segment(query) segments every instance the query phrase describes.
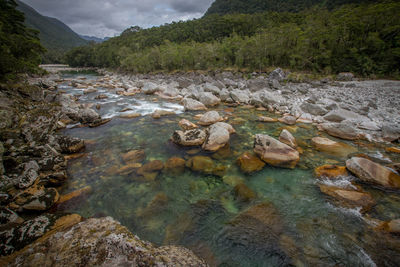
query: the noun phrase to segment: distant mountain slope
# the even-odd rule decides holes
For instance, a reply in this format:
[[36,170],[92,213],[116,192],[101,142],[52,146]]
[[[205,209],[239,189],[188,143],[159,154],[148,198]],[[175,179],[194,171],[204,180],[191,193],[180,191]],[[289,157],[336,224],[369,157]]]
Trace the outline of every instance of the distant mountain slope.
[[257,13],[266,11],[285,12],[297,12],[313,6],[318,5],[326,7],[330,9],[346,4],[356,3],[373,2],[379,2],[381,1],[367,0],[215,0],[209,8],[205,14],[206,15],[216,14],[220,14],[220,15],[237,13],[248,14]]
[[29,27],[40,31],[39,36],[41,42],[43,46],[47,48],[49,55],[50,53],[53,58],[56,54],[60,54],[71,48],[87,44],[88,42],[82,38],[65,24],[57,19],[41,15],[35,10],[31,7],[20,1],[16,1],[18,5],[17,9],[25,14],[25,24]]
[[85,35],[81,35],[79,36],[85,40],[90,41],[94,41],[96,43],[101,43],[109,39],[111,37],[98,38],[100,37],[90,36]]

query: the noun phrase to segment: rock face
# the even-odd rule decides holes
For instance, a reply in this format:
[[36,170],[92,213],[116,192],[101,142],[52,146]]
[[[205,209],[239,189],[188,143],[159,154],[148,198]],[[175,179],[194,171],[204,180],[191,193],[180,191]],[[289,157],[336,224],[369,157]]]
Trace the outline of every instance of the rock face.
[[206,140],[203,145],[203,149],[209,151],[216,151],[226,145],[229,141],[231,132],[234,133],[235,131],[232,126],[226,123],[220,122],[216,122],[218,123],[213,124],[207,129],[208,135]]
[[296,140],[290,132],[285,129],[284,128],[280,134],[279,139],[280,143],[281,142],[288,145],[289,146],[293,148],[295,148],[297,147],[297,143]]
[[236,162],[240,168],[244,173],[250,173],[261,170],[265,165],[266,164],[262,161],[256,156],[249,152],[244,152],[237,160]]
[[294,168],[299,160],[299,152],[287,145],[282,143],[275,139],[267,135],[257,134],[254,141],[254,152],[264,161],[269,164],[273,166],[289,168]]
[[370,194],[365,192],[361,192],[353,190],[349,190],[337,187],[324,185],[319,185],[321,192],[328,195],[332,197],[339,202],[339,205],[351,208],[361,207],[363,209],[360,211],[364,212],[368,211],[375,203],[375,202]]
[[199,129],[192,129],[194,130],[181,131],[179,130],[175,131],[172,137],[172,141],[177,144],[184,146],[197,146],[201,145],[205,142],[206,138],[206,134],[203,130]]
[[205,262],[197,257],[194,253],[187,249],[181,247],[171,246],[156,247],[149,242],[143,241],[131,233],[124,227],[110,217],[90,219],[75,225],[71,229],[49,235],[44,239],[29,245],[29,247],[14,257],[7,258],[8,266],[208,266]]
[[354,157],[346,161],[346,168],[360,179],[364,181],[390,188],[395,188],[400,189],[400,176],[388,169],[383,166],[365,158]]
[[200,119],[198,123],[203,126],[207,126],[213,124],[217,122],[219,122],[223,121],[223,119],[219,114],[217,111],[210,111],[203,114],[203,115]]
[[192,111],[207,110],[207,107],[202,103],[196,100],[189,98],[184,98],[183,100],[184,110],[187,111]]

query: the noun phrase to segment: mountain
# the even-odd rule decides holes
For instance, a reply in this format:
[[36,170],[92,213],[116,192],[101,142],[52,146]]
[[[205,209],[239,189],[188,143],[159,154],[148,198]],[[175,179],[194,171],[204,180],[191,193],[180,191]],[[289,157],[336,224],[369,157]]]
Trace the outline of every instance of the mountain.
[[381,1],[367,0],[215,0],[206,12],[205,16],[213,14],[217,14],[221,15],[238,13],[245,14],[249,14],[263,12],[267,11],[282,12],[298,12],[316,5],[328,8],[329,9],[333,9],[339,6],[347,4],[356,4],[368,2],[379,2]]
[[42,44],[48,51],[44,58],[50,60],[53,58],[57,61],[56,57],[60,57],[62,53],[74,47],[75,47],[87,44],[89,42],[82,38],[70,28],[58,19],[45,16],[41,15],[35,10],[31,7],[20,1],[16,1],[18,5],[17,9],[25,14],[25,24],[30,28],[40,31],[39,36],[40,40]]
[[101,43],[108,40],[111,37],[98,38],[100,37],[90,36],[84,35],[80,35],[81,38],[87,41],[92,41],[96,43]]

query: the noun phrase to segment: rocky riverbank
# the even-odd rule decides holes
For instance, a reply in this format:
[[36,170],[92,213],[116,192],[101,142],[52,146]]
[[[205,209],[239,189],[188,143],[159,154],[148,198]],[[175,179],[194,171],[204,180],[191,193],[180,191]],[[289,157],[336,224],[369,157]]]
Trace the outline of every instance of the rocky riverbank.
[[[66,179],[66,159],[79,156],[85,145],[85,141],[56,134],[58,128],[87,126],[94,127],[107,123],[114,117],[128,119],[150,114],[147,109],[137,113],[125,105],[113,113],[102,114],[104,108],[112,99],[140,98],[144,95],[151,96],[153,102],[169,101],[177,104],[152,111],[151,116],[156,120],[164,116],[185,111],[203,111],[193,118],[197,123],[181,119],[178,124],[182,129],[170,133],[171,139],[176,145],[212,153],[224,150],[235,130],[235,125],[228,120],[238,106],[259,112],[265,112],[265,116],[258,116],[255,120],[261,123],[279,123],[292,127],[297,124],[312,124],[333,138],[314,136],[311,141],[313,149],[346,156],[355,152],[353,147],[332,139],[339,138],[346,140],[378,142],[387,147],[388,153],[399,153],[400,118],[400,81],[358,81],[350,74],[340,74],[337,81],[327,79],[302,83],[290,82],[292,76],[277,68],[273,73],[245,75],[228,72],[143,75],[122,75],[101,70],[102,75],[97,80],[60,78],[56,73],[44,79],[35,79],[30,81],[32,85],[23,85],[16,88],[2,88],[0,102],[4,103],[0,111],[5,119],[1,126],[2,167],[1,194],[2,216],[0,238],[5,241],[0,249],[4,256],[24,248],[4,260],[16,264],[23,261],[27,266],[33,258],[28,254],[33,253],[38,264],[54,263],[58,252],[66,259],[71,256],[77,259],[77,264],[117,264],[121,263],[147,265],[151,262],[167,265],[180,264],[198,266],[205,264],[188,250],[170,247],[157,248],[133,236],[110,218],[92,219],[79,223],[83,219],[78,215],[54,214],[49,212],[55,207],[84,194],[89,194],[91,189],[85,188],[60,197],[57,189]],[[352,173],[363,183],[375,185],[384,190],[397,190],[400,186],[399,165],[376,156],[358,155],[339,165],[324,165],[315,170],[316,176],[323,178],[318,185],[322,193],[330,197],[336,205],[353,208],[359,206],[364,214],[376,204],[373,197],[358,184],[347,184],[343,187],[333,186],[325,181],[327,177],[333,180]],[[292,169],[296,167],[304,151],[298,143],[304,142],[293,137],[288,128],[281,131],[278,139],[265,134],[257,134],[254,138],[254,153],[244,152],[237,158],[237,164],[244,173],[254,173],[269,165]],[[162,169],[174,171],[187,168],[193,171],[225,178],[225,166],[216,165],[210,157],[196,155],[188,159],[172,158],[165,163],[156,159],[142,165],[143,157],[140,150],[134,150],[122,155],[125,165],[116,170],[122,175],[135,172],[146,181],[153,181]],[[398,234],[398,220],[387,221],[369,220],[377,230]],[[244,184],[239,182],[234,189],[236,196],[246,202],[255,198],[255,193]],[[88,240],[89,258],[82,259],[78,246],[74,246],[77,239]],[[253,212],[251,208],[242,214],[234,225],[239,233],[247,227],[241,218]],[[80,94],[71,94],[56,86],[65,83],[79,90]],[[220,113],[215,110],[221,105],[228,106],[228,112]],[[78,99],[91,98],[91,104],[82,104]],[[40,259],[42,250],[49,251],[47,259]],[[58,240],[61,235],[69,238],[63,241]],[[56,247],[68,248],[59,252]],[[251,239],[257,239],[257,230]],[[36,240],[29,248],[24,246]],[[94,251],[98,245],[103,251]],[[275,238],[273,243],[284,242]],[[95,245],[89,241],[93,239],[97,240]]]

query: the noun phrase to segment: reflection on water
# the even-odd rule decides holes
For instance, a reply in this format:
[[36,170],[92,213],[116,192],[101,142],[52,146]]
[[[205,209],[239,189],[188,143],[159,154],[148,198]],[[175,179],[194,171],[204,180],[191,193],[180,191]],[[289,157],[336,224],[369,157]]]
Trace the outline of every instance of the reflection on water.
[[[364,189],[372,194],[378,205],[363,217],[358,210],[338,207],[320,192],[313,173],[315,167],[325,164],[343,164],[347,156],[314,151],[311,145],[311,138],[319,134],[314,126],[305,124],[289,126],[279,123],[262,123],[255,121],[258,115],[274,116],[263,111],[241,108],[233,109],[221,106],[217,110],[222,114],[229,117],[228,123],[232,124],[238,133],[231,136],[230,145],[215,153],[204,153],[198,149],[177,147],[168,139],[178,127],[178,121],[183,118],[194,121],[195,112],[187,112],[176,115],[169,115],[156,120],[147,115],[129,120],[117,118],[106,124],[96,128],[78,128],[65,130],[64,134],[82,138],[87,141],[86,156],[69,161],[68,171],[70,179],[63,189],[62,194],[90,185],[93,189],[90,195],[84,202],[72,203],[66,207],[66,211],[77,212],[86,217],[111,215],[140,237],[158,244],[179,244],[190,248],[203,257],[212,265],[229,266],[362,266],[393,265],[400,256],[392,247],[399,248],[399,240],[391,236],[383,238],[372,229],[368,216],[382,220],[399,218],[400,196],[394,192],[386,192],[363,184]],[[243,152],[252,150],[253,138],[256,133],[263,133],[277,137],[283,128],[288,129],[296,138],[303,151],[299,164],[292,170],[268,166],[254,174],[243,174],[234,162]],[[122,169],[127,164],[122,155],[133,150],[145,151],[144,164],[158,159],[164,163],[173,156],[187,160],[195,155],[209,156],[215,165],[226,166],[226,171],[218,176],[194,172],[187,168],[174,171],[152,169],[144,176],[139,174],[135,167]],[[154,102],[152,97],[143,96],[125,97],[111,93],[108,99],[96,101],[102,105],[100,110],[103,115],[117,114],[121,109],[128,107],[144,115],[163,108],[181,112],[182,108],[178,103],[161,101]],[[348,186],[354,178],[349,176],[336,181],[334,186]],[[365,152],[368,146],[348,142],[358,153]],[[86,94],[79,99],[84,103],[94,102],[94,95]],[[385,154],[383,147],[373,145],[372,152]],[[108,94],[105,89],[96,93]],[[71,90],[68,85],[63,90]]]

